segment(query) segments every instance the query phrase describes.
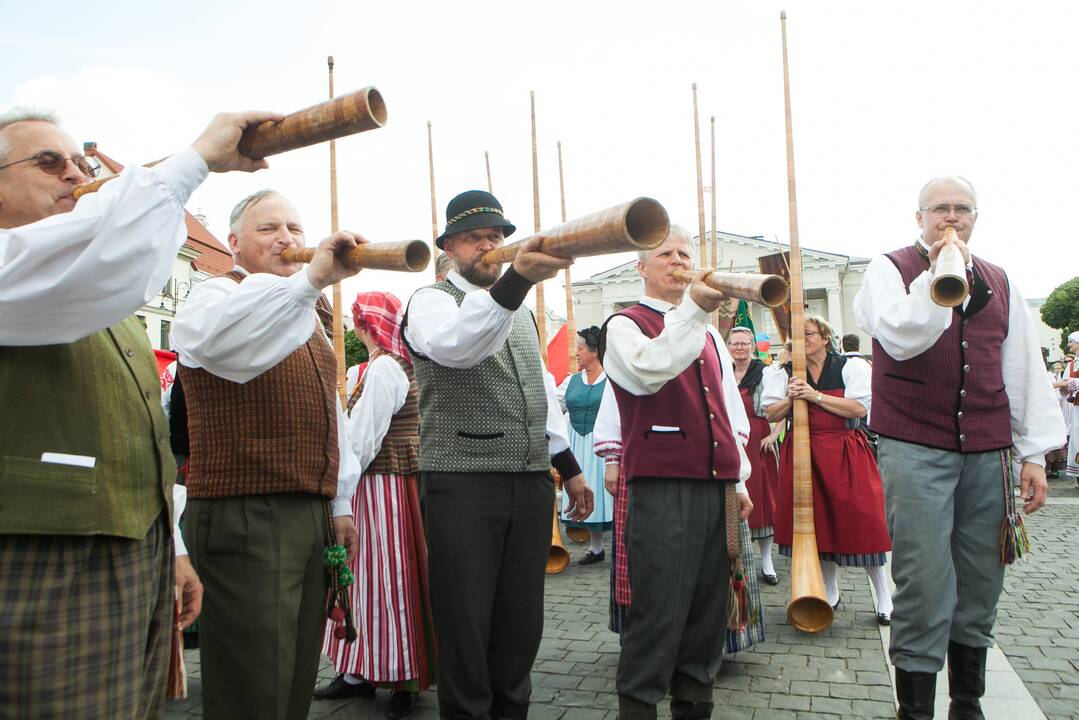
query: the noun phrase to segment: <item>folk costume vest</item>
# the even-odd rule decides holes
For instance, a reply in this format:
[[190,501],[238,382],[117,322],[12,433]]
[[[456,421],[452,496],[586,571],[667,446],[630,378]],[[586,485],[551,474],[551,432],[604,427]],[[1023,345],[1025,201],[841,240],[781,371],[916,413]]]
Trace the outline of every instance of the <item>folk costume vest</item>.
[[[547,402],[535,320],[527,307],[522,306],[515,313],[510,336],[500,350],[473,367],[458,369],[440,365],[410,347],[419,394],[420,420],[419,470],[427,472],[518,472],[547,471],[551,465],[546,429]],[[466,293],[446,279],[430,287],[449,294],[460,307]]]
[[[117,324],[72,343],[45,346],[0,348],[0,395],[4,411],[0,413],[0,534],[102,535],[142,539],[162,511],[171,511],[171,490],[176,471],[169,443],[169,428],[160,403],[161,389],[156,364],[146,333],[138,319],[134,315]],[[49,461],[48,452],[82,457],[93,467]]]
[[594,427],[607,380],[604,378],[591,385],[586,383],[581,372],[575,372],[571,378],[565,394],[565,401],[572,427],[580,436],[586,436],[593,432]]
[[[419,443],[419,394],[414,372],[410,363],[403,359],[394,355],[389,355],[400,367],[408,379],[409,388],[404,404],[392,418],[379,452],[364,471],[366,473],[412,475],[419,471],[418,447]],[[350,415],[363,392],[366,382],[366,373],[364,373],[348,402],[348,411]]]
[[[929,350],[906,361],[895,360],[874,340],[872,380],[873,407],[870,428],[880,435],[945,450],[964,452],[983,452],[1009,447],[1012,443],[1009,400],[1004,386],[1001,357],[1002,344],[1007,336],[1010,295],[1008,279],[1001,268],[974,257],[970,300],[966,308],[955,308],[951,324]],[[909,246],[886,255],[899,270],[908,293],[910,284],[929,267],[929,261],[915,246]]]
[[[187,484],[189,498],[209,498],[289,492],[307,493],[332,498],[336,496],[339,462],[336,398],[336,362],[322,324],[317,321],[307,342],[268,371],[244,384],[225,380],[205,370],[178,366],[188,404],[188,427],[191,451]],[[223,276],[240,283],[245,276],[234,271]]]
[[[720,355],[710,333],[699,358],[653,395],[636,396],[612,382],[621,418],[623,445],[622,463],[626,479],[631,482],[635,477],[710,479],[737,482],[740,472],[740,457],[724,403]],[[630,318],[649,339],[658,336],[664,328],[664,314],[638,303],[614,314]],[[601,337],[601,354],[605,348],[607,326],[605,322]]]

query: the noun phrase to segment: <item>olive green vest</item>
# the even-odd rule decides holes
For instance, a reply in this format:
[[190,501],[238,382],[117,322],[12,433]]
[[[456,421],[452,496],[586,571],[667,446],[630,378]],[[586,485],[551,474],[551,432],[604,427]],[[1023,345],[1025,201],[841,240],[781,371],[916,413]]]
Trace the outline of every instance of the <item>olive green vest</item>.
[[[134,315],[111,327],[70,344],[0,348],[0,534],[105,535],[141,539],[164,509],[171,513],[171,492],[176,470],[169,444],[168,425],[160,404],[160,384],[155,359],[140,321]],[[94,458],[94,467],[41,461],[45,452]]]
[[[535,320],[527,307],[523,306],[516,311],[510,337],[499,351],[471,368],[460,369],[445,367],[413,351],[413,366],[419,391],[420,415],[419,465],[422,472],[509,472],[546,471],[551,467],[546,428],[547,402]],[[466,294],[448,280],[429,286],[452,295],[459,307]]]

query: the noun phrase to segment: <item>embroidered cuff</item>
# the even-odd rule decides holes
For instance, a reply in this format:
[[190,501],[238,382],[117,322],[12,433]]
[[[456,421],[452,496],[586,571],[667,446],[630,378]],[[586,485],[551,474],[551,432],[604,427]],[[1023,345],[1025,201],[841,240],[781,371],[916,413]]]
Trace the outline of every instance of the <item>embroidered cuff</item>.
[[564,482],[581,473],[581,470],[571,450],[568,448],[551,457],[551,464],[563,479]]
[[489,291],[493,300],[501,306],[511,311],[517,311],[534,284],[515,271],[511,265],[491,287]]

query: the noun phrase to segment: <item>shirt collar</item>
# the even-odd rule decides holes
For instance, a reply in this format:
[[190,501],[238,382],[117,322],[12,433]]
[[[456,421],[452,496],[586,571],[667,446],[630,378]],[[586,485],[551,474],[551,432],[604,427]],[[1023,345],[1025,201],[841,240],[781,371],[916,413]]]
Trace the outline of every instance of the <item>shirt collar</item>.
[[643,305],[664,314],[676,306],[672,303],[645,295],[641,297],[640,302]]
[[251,274],[245,269],[237,264],[235,264],[232,270],[246,276]]

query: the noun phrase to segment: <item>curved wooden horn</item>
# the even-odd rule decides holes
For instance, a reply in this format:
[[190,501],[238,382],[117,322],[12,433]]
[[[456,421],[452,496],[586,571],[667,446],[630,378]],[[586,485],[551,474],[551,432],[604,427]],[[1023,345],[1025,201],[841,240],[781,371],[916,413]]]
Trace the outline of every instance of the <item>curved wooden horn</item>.
[[[420,272],[428,267],[431,257],[431,250],[423,240],[408,240],[406,241],[362,244],[339,255],[339,260],[348,267],[407,272]],[[312,261],[317,248],[308,247],[298,250],[288,248],[281,253],[281,258],[287,262],[295,262],[306,263]]]
[[549,550],[549,554],[546,565],[546,574],[555,574],[560,573],[566,569],[570,562],[570,553],[565,549],[561,536],[558,519],[557,499],[554,508],[551,545]]
[[[617,206],[597,212],[540,232],[543,238],[540,250],[545,253],[564,258],[582,257],[629,251],[650,250],[662,244],[670,232],[670,221],[666,210],[658,201],[644,196]],[[512,261],[523,243],[535,236],[524,239],[489,252],[483,256],[482,261],[489,264],[498,264]]]
[[[777,307],[784,304],[789,296],[789,286],[786,280],[777,275],[770,275],[750,273],[738,273],[714,271],[705,278],[705,284],[729,297],[741,299],[771,307]],[[676,270],[672,275],[686,282],[692,282],[699,271]]]

